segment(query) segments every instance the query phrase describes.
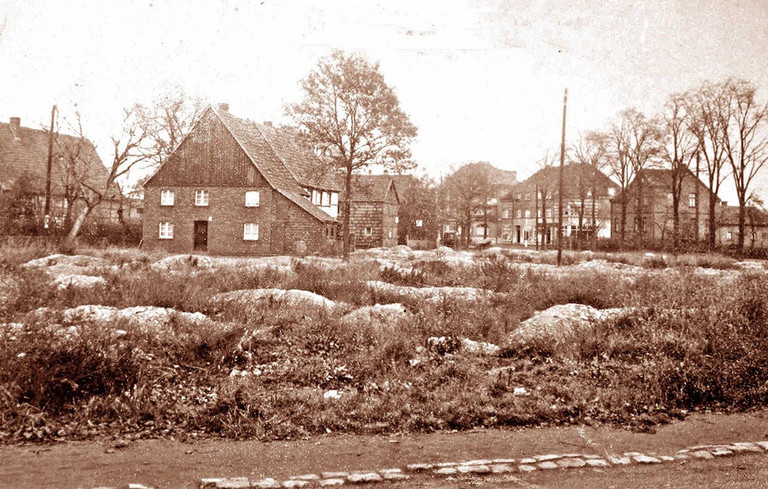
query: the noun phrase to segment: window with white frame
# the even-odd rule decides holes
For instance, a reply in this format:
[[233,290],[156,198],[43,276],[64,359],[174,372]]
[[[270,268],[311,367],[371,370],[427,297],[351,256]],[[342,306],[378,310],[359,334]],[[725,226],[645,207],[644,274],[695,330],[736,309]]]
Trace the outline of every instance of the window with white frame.
[[174,191],[169,189],[164,189],[166,190],[161,190],[161,206],[174,206]]
[[547,209],[546,212],[546,216],[547,218],[551,218],[552,216],[552,211],[551,209]]
[[363,235],[366,236],[372,236],[373,234],[373,228],[371,227],[364,227],[363,231]]
[[505,219],[509,218],[509,209],[505,209],[503,212],[502,217]]
[[516,216],[517,218],[521,218],[521,209],[517,209],[516,212]]
[[733,234],[730,230],[729,232],[728,230],[726,239],[728,240],[732,240],[733,238]]
[[417,228],[418,227],[423,227],[423,220],[421,219],[417,219],[415,224]]
[[609,188],[608,190],[608,194],[611,198],[612,197],[615,195],[615,189],[613,188]]
[[322,191],[322,198],[321,205],[324,206],[330,206],[330,193],[326,191]]
[[173,235],[174,225],[169,222],[160,222],[159,225],[159,233],[158,235],[159,239],[173,239]]
[[396,224],[399,223],[399,216],[395,216],[394,221]]
[[245,207],[258,207],[260,203],[260,195],[259,191],[245,191]]
[[695,193],[691,193],[690,195],[689,193],[689,207],[696,207],[696,195]]
[[209,191],[205,190],[195,190],[195,206],[209,206]]
[[529,218],[531,217],[531,213],[530,209],[526,209],[525,212],[525,218]]
[[259,225],[256,223],[245,223],[244,225],[243,240],[255,241],[259,239]]

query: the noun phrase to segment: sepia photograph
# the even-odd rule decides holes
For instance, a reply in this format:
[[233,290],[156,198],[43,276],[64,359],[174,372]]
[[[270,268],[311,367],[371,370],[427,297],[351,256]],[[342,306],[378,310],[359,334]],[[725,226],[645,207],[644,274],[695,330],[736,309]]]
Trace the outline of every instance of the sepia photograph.
[[768,0],[70,0],[0,0],[0,489],[197,489],[359,487],[441,489],[496,488],[766,488],[768,476]]

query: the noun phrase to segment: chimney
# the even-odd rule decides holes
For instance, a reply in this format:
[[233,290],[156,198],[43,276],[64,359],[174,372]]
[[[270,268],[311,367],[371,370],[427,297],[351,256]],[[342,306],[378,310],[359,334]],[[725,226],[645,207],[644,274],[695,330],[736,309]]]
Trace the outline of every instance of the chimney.
[[221,112],[229,112],[229,104],[227,103],[219,103],[218,106],[218,110]]
[[16,140],[20,139],[20,118],[18,117],[11,117],[10,120],[10,128],[13,136]]
[[264,125],[269,127],[273,127],[273,123],[270,121],[264,121]]

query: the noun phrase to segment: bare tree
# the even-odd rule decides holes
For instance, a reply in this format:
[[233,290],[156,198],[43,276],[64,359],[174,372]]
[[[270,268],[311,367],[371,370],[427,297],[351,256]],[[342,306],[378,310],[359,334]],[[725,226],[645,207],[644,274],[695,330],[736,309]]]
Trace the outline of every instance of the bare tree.
[[150,169],[155,169],[166,160],[190,131],[205,109],[207,105],[202,99],[188,96],[183,90],[178,89],[174,91],[170,91],[158,97],[149,105],[138,104],[133,107],[135,119],[145,128],[146,136],[142,142],[147,158],[143,163]]
[[[697,139],[689,129],[689,115],[687,110],[690,105],[684,95],[674,94],[669,97],[664,106],[663,116],[663,134],[662,155],[671,170],[670,187],[672,198],[673,244],[675,250],[679,249],[680,241],[680,205],[683,181],[689,172],[690,165],[694,158],[698,149]],[[695,205],[698,207],[698,200]]]
[[63,163],[84,204],[74,221],[64,242],[70,244],[74,243],[84,223],[93,210],[105,200],[119,197],[121,192],[117,181],[151,157],[144,149],[144,144],[147,138],[147,129],[140,117],[137,117],[138,110],[133,107],[124,111],[122,134],[112,138],[113,150],[112,162],[105,168],[97,154],[95,148],[83,134],[79,116],[77,116],[77,137],[72,138],[63,145]]
[[768,160],[768,104],[761,104],[756,97],[756,87],[750,82],[743,80],[728,80],[724,85],[725,96],[719,99],[720,105],[717,113],[724,152],[731,168],[739,207],[739,228],[738,247],[743,250],[745,239],[746,210],[750,187],[755,177]]
[[585,201],[588,196],[591,200],[591,249],[597,249],[597,184],[601,171],[608,165],[607,148],[608,138],[606,134],[592,131],[585,133],[580,133],[576,142],[571,149],[570,153],[572,161],[585,167],[587,172],[579,171],[578,189],[580,202],[579,217],[579,229],[582,229],[585,210]]
[[321,155],[327,158],[333,167],[343,170],[345,177],[345,194],[343,226],[343,257],[348,257],[350,245],[350,213],[353,171],[375,164],[397,171],[413,167],[409,146],[417,131],[400,107],[398,99],[391,87],[386,84],[377,63],[371,63],[362,57],[335,50],[329,57],[321,59],[316,68],[300,83],[305,95],[301,102],[287,107],[286,112],[291,116]]
[[627,190],[630,183],[634,178],[634,167],[631,162],[630,154],[631,140],[631,129],[627,120],[623,117],[619,117],[610,123],[605,139],[605,144],[608,154],[608,168],[609,172],[619,184],[620,224],[619,228],[620,234],[620,240],[623,246],[626,239],[627,201]]
[[[554,164],[559,161],[559,151],[555,152],[547,151],[539,162],[540,170],[535,173],[530,179],[535,184],[536,212],[536,220],[537,224],[536,237],[538,243],[538,213],[541,212],[542,228],[542,248],[547,249],[547,199],[553,199],[557,195],[555,191],[558,184],[558,169]],[[538,204],[539,200],[541,203],[540,208]]]
[[702,158],[704,162],[704,170],[710,192],[708,196],[708,237],[707,241],[709,249],[714,249],[717,229],[716,212],[718,198],[720,187],[728,174],[724,170],[726,162],[722,140],[722,129],[718,117],[719,106],[723,105],[721,99],[725,96],[722,84],[706,83],[685,95],[685,100],[688,105],[686,109],[688,129],[695,137],[697,142],[697,169]]
[[462,234],[464,245],[468,247],[473,217],[477,210],[485,209],[491,181],[491,165],[486,162],[476,162],[463,165],[450,175],[445,178],[444,183],[450,208],[454,216],[462,225],[464,230]]

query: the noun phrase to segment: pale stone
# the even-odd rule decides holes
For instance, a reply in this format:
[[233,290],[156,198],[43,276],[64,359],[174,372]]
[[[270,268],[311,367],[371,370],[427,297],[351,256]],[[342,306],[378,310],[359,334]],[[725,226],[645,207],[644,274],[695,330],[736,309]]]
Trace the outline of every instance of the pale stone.
[[715,457],[709,452],[704,450],[698,450],[696,451],[690,452],[690,456],[697,458],[704,459],[711,459]]
[[587,464],[582,459],[576,458],[564,458],[556,461],[557,465],[564,468],[578,468],[583,467]]
[[763,450],[768,451],[768,441],[758,441],[754,444],[762,448]]
[[226,478],[217,482],[214,487],[217,489],[233,489],[250,488],[250,483],[247,477],[237,477],[235,478]]
[[488,465],[459,465],[457,468],[460,473],[484,474],[492,472]]
[[610,456],[609,455],[608,460],[611,464],[618,465],[627,465],[631,464],[631,459],[628,457],[614,456]]
[[280,483],[276,480],[272,478],[267,478],[262,480],[252,483],[252,487],[264,489],[276,489],[281,487]]
[[663,462],[675,461],[675,458],[671,456],[667,456],[663,455],[662,456],[658,456],[658,458]]
[[409,479],[410,476],[400,473],[385,473],[381,476],[386,480],[394,481],[399,480],[405,480]]
[[661,462],[658,458],[649,456],[647,455],[639,454],[641,455],[636,455],[632,457],[637,463],[646,464],[656,464]]
[[345,484],[345,480],[341,478],[328,478],[326,479],[322,479],[318,481],[318,485],[323,487],[328,486],[337,486]]
[[493,458],[492,463],[497,464],[512,464],[516,463],[516,459],[508,458],[501,458],[499,459],[494,459]]
[[436,467],[454,467],[458,465],[460,465],[456,462],[440,462],[442,463],[437,463],[433,465]]
[[413,472],[425,471],[433,469],[434,465],[433,464],[417,463],[415,464],[410,464],[406,466],[406,470]]
[[711,451],[712,455],[717,456],[726,456],[733,455],[734,452],[731,450],[723,448],[716,448],[712,450]]
[[602,457],[600,455],[592,454],[584,454],[582,457],[582,458],[587,459],[598,459]]
[[296,488],[305,487],[305,486],[309,485],[309,481],[304,480],[300,480],[293,479],[282,482],[281,486],[284,488]]
[[558,469],[559,467],[555,462],[551,461],[545,461],[537,464],[537,466],[541,469]]
[[519,463],[524,464],[532,464],[537,462],[538,461],[534,458],[524,458],[520,460],[519,459]]
[[547,454],[543,455],[537,455],[532,458],[534,458],[539,461],[547,461],[556,460],[562,458],[561,455],[553,454]]
[[640,452],[626,452],[625,451],[624,456],[629,457],[639,456],[644,454]]
[[491,460],[471,460],[473,461],[462,462],[462,465],[487,465],[493,463],[493,461]]
[[532,472],[537,470],[535,466],[525,464],[524,465],[520,465],[518,466],[518,470],[522,472]]
[[293,479],[302,480],[312,481],[320,479],[320,478],[321,477],[316,474],[307,474],[298,476],[294,477],[290,477]]
[[739,452],[762,452],[763,450],[754,443],[742,442],[735,442],[737,443],[732,443],[729,447],[731,450]]
[[586,459],[585,462],[587,466],[594,467],[604,467],[606,468],[611,466],[606,460],[600,459]]
[[325,472],[321,472],[321,477],[325,479],[332,478],[344,478],[348,476],[350,472],[342,471],[327,471]]
[[58,290],[65,290],[70,288],[75,289],[86,289],[106,285],[106,280],[102,277],[77,274],[71,275],[62,275],[56,278],[54,282]]
[[434,470],[434,474],[441,475],[454,475],[458,473],[458,469],[454,467],[444,467]]
[[503,463],[494,464],[490,465],[491,473],[497,474],[512,473],[516,471],[516,468],[512,465],[507,464]]
[[388,473],[402,473],[402,469],[398,468],[387,468],[385,469],[379,469],[378,472],[383,475],[383,474]]
[[202,479],[201,479],[199,487],[202,489],[214,488],[218,482],[222,481],[225,479],[223,478],[204,478]]
[[363,483],[378,482],[383,480],[381,476],[373,471],[368,473],[353,473],[348,476],[347,479],[348,482],[357,483]]

